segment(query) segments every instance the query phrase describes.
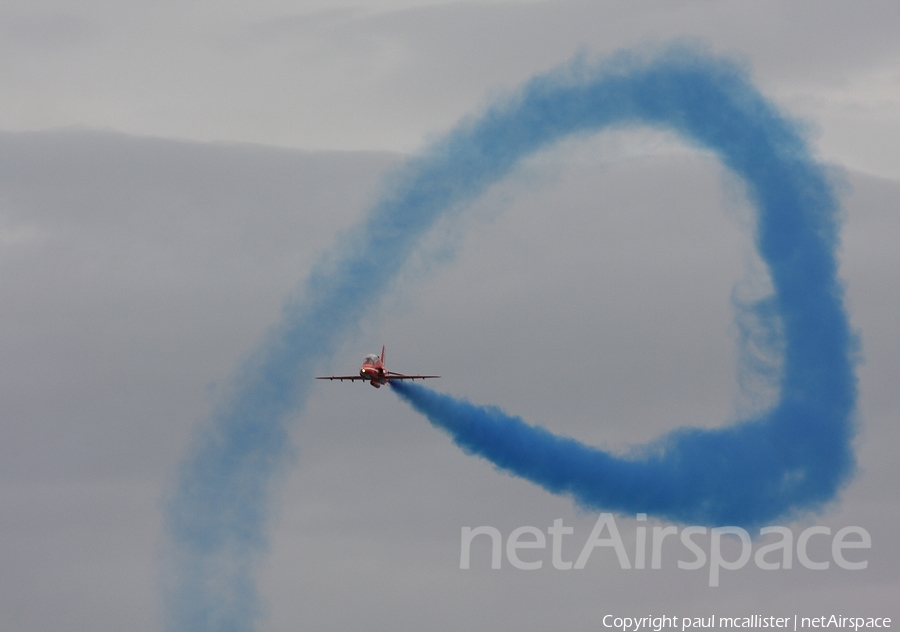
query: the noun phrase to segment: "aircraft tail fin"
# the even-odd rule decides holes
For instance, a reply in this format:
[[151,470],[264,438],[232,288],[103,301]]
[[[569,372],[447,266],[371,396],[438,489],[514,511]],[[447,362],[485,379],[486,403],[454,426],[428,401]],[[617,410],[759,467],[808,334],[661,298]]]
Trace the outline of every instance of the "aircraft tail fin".
[[380,359],[383,365],[385,361],[385,346],[383,345]]

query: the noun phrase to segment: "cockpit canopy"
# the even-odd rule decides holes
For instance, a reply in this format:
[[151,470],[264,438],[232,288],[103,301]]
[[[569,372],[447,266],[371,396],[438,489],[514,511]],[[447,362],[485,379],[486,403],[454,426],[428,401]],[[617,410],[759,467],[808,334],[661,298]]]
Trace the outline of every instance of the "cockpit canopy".
[[380,357],[376,354],[370,354],[365,357],[364,361],[365,363],[374,364],[379,361]]

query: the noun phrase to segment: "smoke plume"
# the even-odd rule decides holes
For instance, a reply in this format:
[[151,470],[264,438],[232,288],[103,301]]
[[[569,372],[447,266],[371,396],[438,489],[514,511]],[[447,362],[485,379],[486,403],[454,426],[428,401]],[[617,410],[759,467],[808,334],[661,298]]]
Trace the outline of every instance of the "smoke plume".
[[286,427],[304,403],[316,367],[328,359],[390,284],[420,240],[438,218],[462,208],[510,171],[525,157],[564,138],[621,126],[648,126],[672,130],[697,147],[712,152],[745,183],[758,215],[755,241],[771,275],[783,361],[779,402],[765,414],[721,430],[681,429],[659,440],[640,457],[622,460],[507,416],[495,409],[482,409],[417,387],[397,386],[396,390],[465,449],[557,493],[567,493],[588,506],[652,513],[690,522],[752,524],[828,501],[854,467],[850,443],[856,394],[851,355],[853,341],[842,304],[842,290],[836,278],[837,206],[823,169],[812,160],[800,131],[755,89],[740,66],[689,48],[674,47],[652,57],[626,52],[597,65],[579,60],[527,82],[519,91],[476,117],[468,118],[393,174],[391,190],[376,203],[360,226],[342,240],[316,266],[301,293],[286,305],[281,321],[239,371],[230,395],[198,429],[166,504],[165,593],[171,630],[251,630],[259,614],[253,570],[266,544],[266,515],[273,480],[290,460]]

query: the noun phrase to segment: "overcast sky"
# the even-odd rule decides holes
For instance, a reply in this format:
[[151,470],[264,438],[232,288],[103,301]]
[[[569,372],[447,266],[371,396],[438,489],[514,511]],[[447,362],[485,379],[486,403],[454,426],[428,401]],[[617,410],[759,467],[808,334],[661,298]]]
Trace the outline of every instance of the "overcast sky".
[[[452,126],[532,76],[581,53],[600,56],[622,48],[689,37],[745,62],[761,91],[806,126],[816,157],[833,166],[845,212],[841,264],[851,322],[862,338],[858,472],[836,502],[790,527],[861,525],[873,535],[865,571],[795,569],[763,572],[751,563],[710,589],[705,572],[676,569],[683,550],[673,548],[661,571],[620,570],[611,551],[598,551],[584,572],[555,571],[546,550],[540,571],[490,570],[487,548],[473,548],[472,569],[459,570],[461,527],[548,527],[559,517],[576,530],[564,555],[575,558],[597,517],[466,454],[389,392],[358,384],[321,383],[291,429],[298,457],[274,488],[269,551],[258,572],[267,615],[260,630],[600,629],[603,614],[900,616],[893,602],[900,591],[898,420],[900,269],[900,6],[895,2],[283,2],[227,3],[11,2],[0,7],[0,436],[0,631],[162,629],[158,562],[161,504],[194,429],[220,399],[240,361],[254,350],[319,255],[374,202],[385,173]],[[759,403],[738,390],[733,293],[766,282],[751,241],[752,213],[737,182],[716,161],[666,134],[638,130],[578,139],[534,157],[470,208],[461,221],[433,231],[396,286],[325,371],[352,374],[364,355],[386,345],[391,370],[441,374],[437,388],[605,448],[623,450],[678,426],[722,426]],[[616,517],[627,547],[634,547],[635,520]],[[824,538],[809,550],[815,559],[830,559]]]

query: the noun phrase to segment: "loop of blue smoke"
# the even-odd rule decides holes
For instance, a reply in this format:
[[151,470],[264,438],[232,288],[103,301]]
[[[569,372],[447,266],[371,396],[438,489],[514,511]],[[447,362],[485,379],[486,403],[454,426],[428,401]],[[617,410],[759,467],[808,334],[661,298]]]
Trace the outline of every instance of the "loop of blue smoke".
[[568,136],[619,126],[642,125],[670,129],[711,152],[747,183],[748,194],[758,213],[756,244],[770,271],[784,344],[781,401],[765,415],[719,430],[678,429],[658,442],[644,457],[624,460],[509,417],[496,409],[482,409],[418,387],[400,386],[395,390],[452,436],[460,446],[556,493],[567,493],[586,506],[651,513],[689,523],[751,525],[829,501],[854,467],[850,444],[856,391],[851,355],[853,344],[836,275],[837,205],[822,168],[813,161],[798,129],[763,98],[736,64],[684,48],[673,48],[651,59],[625,53],[596,67],[577,62],[529,81],[515,97],[460,125],[395,174],[393,190],[372,209],[366,220],[314,269],[302,297],[289,302],[283,318],[237,378],[232,396],[197,433],[167,508],[167,605],[173,630],[250,630],[258,614],[253,566],[265,544],[265,518],[270,479],[289,459],[286,425],[307,395],[314,367],[329,357],[393,280],[423,234],[443,215],[471,201],[530,154]]

